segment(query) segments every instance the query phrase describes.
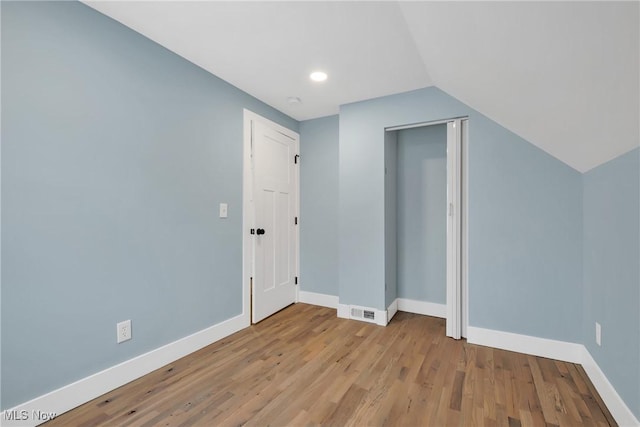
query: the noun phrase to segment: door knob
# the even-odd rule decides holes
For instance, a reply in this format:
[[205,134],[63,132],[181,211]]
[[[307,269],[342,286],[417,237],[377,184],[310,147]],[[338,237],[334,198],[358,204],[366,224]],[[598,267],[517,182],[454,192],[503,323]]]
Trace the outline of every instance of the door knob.
[[261,228],[259,228],[256,230],[256,234],[259,235],[263,235],[265,234],[265,230]]

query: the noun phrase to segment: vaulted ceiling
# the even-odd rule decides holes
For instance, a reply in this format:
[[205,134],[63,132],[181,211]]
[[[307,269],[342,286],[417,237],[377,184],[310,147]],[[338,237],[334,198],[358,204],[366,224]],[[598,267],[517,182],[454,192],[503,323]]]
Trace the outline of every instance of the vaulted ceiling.
[[[115,19],[299,121],[338,113],[339,105],[435,85],[579,171],[586,171],[640,145],[639,2],[453,2],[339,1],[307,2],[137,1],[127,2],[85,1],[90,6]],[[329,73],[329,80],[320,84],[309,81],[310,72],[319,69]],[[287,98],[298,97],[303,102],[292,105]]]

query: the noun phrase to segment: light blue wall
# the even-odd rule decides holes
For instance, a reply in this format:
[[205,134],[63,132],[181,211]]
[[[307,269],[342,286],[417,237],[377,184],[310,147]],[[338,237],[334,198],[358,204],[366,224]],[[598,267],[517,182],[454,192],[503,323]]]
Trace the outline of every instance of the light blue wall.
[[385,127],[465,116],[469,117],[469,260],[470,325],[474,326],[573,342],[581,342],[582,309],[582,181],[581,174],[438,89],[434,87],[341,106],[340,115],[339,183],[340,189],[339,224],[340,230],[340,301],[344,304],[355,304],[385,309],[384,280],[384,131]]
[[338,129],[338,115],[300,122],[300,146],[301,156],[300,179],[301,190],[300,245],[300,286],[300,290],[338,296]]
[[[640,149],[636,149],[584,174],[584,253],[584,312],[583,337],[586,347],[617,391],[640,420],[640,223]],[[602,325],[602,346],[597,346],[595,342],[595,321]]]
[[398,213],[397,229],[398,233],[398,297],[442,304],[446,304],[446,272],[447,184],[447,129],[446,124],[398,130],[398,181],[397,185]]
[[[296,122],[118,23],[77,2],[2,2],[2,310],[2,409],[8,408],[241,313],[241,276],[242,128],[244,107],[297,131]],[[120,345],[115,344],[115,322],[132,319],[133,340]],[[229,202],[229,219],[221,220],[217,216],[219,202]]]

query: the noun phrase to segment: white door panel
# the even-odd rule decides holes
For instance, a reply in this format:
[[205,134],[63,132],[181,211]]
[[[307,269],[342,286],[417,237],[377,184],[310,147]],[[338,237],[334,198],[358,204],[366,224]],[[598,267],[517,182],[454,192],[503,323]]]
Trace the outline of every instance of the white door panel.
[[462,326],[461,311],[461,275],[460,270],[461,262],[460,258],[461,250],[460,246],[461,226],[461,150],[461,120],[457,119],[447,123],[447,200],[448,204],[447,231],[447,302],[446,335],[455,339],[461,339]]
[[258,322],[295,301],[296,292],[295,288],[296,242],[295,224],[294,220],[296,213],[296,172],[294,160],[297,148],[297,141],[294,137],[286,135],[258,121],[254,121],[252,130],[254,199],[256,233],[254,237],[255,245],[254,259],[253,302],[253,323]]

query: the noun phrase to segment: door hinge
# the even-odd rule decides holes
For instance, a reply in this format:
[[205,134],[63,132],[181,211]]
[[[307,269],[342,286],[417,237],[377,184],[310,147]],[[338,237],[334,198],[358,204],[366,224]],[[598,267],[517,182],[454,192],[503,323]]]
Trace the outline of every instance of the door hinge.
[[298,160],[300,157],[297,153],[294,157],[294,164],[297,164],[298,162]]
[[295,283],[297,286],[298,282],[298,278],[296,275],[295,279]]
[[255,229],[253,228],[250,229],[250,234],[253,235],[255,234]]
[[294,224],[297,225],[298,225],[298,217],[295,217],[295,219]]
[[453,216],[453,203],[449,203],[449,211],[448,215],[451,216]]

